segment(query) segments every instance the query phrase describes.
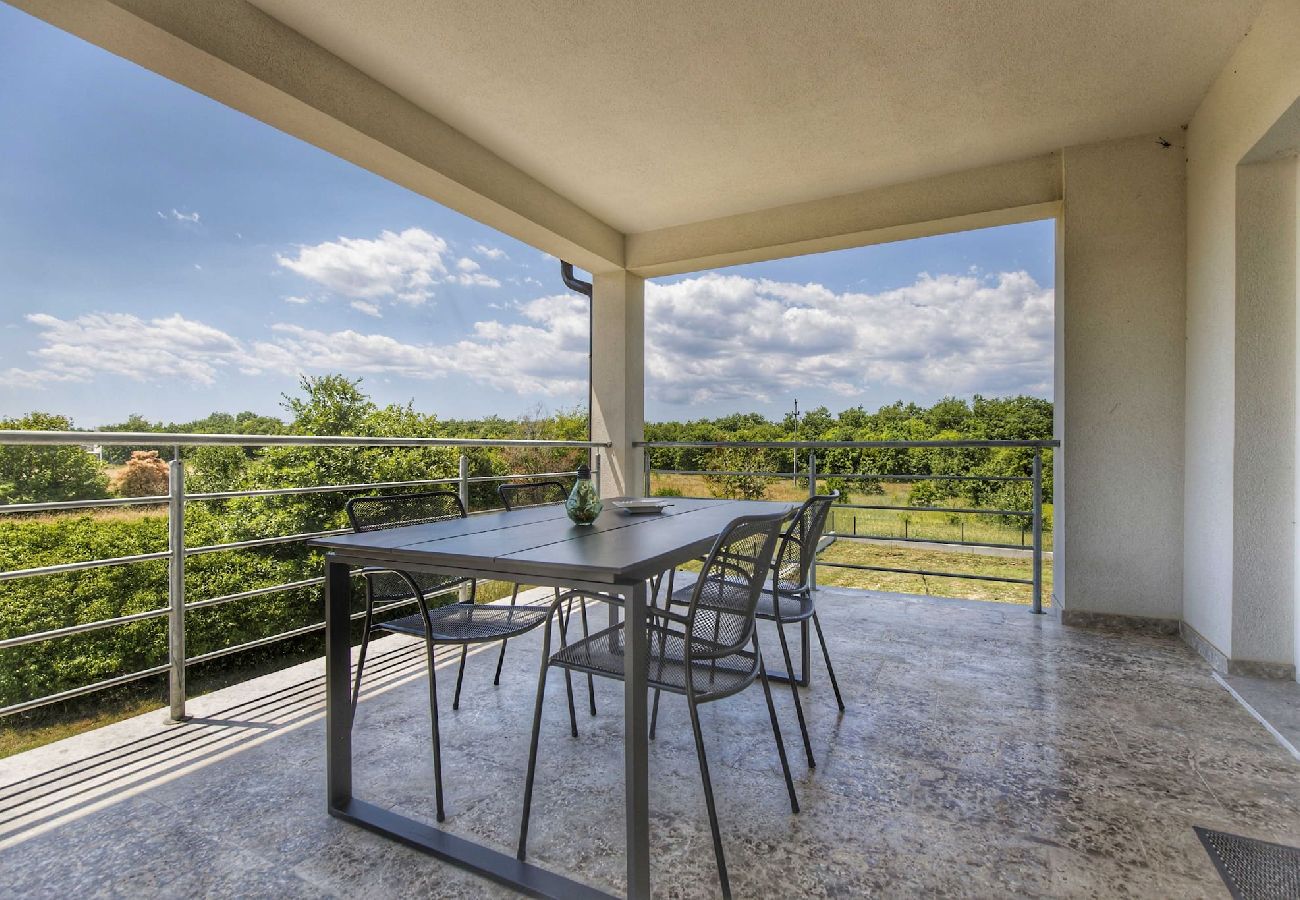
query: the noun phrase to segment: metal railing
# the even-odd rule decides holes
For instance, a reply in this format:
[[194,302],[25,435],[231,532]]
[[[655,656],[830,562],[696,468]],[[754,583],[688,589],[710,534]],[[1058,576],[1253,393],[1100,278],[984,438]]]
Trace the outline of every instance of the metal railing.
[[[1031,578],[957,572],[813,560],[811,582],[815,588],[818,567],[1025,585],[1031,588],[1031,613],[1043,613],[1044,522],[1043,517],[1043,452],[1061,446],[1057,440],[927,440],[911,441],[647,441],[636,444],[644,449],[644,492],[650,495],[653,475],[736,476],[807,481],[809,497],[816,494],[818,479],[882,482],[932,481],[1010,483],[1028,483],[1032,497],[1029,510],[988,508],[847,503],[836,504],[836,509],[887,511],[903,514],[931,513],[1022,518],[1026,523],[1021,533],[1031,533]],[[1033,450],[1029,475],[962,475],[935,473],[915,474],[818,472],[818,451],[832,449],[885,450],[941,449],[959,450],[1011,448]],[[737,449],[793,451],[791,472],[654,468],[652,458],[655,449]],[[894,541],[950,545],[968,548],[1014,549],[1017,545],[985,541],[948,540],[941,538],[867,534],[856,534],[856,517],[853,534],[831,533],[832,540],[869,541]],[[798,468],[799,451],[806,451],[806,468],[801,472]]]
[[[0,708],[2,717],[163,674],[168,676],[169,713],[174,721],[185,718],[186,667],[325,629],[324,621],[193,656],[186,654],[185,618],[187,612],[274,593],[323,585],[324,577],[312,577],[191,601],[185,595],[186,560],[199,555],[296,543],[347,531],[343,528],[188,547],[185,543],[186,504],[250,497],[270,497],[453,485],[468,510],[472,484],[574,475],[573,471],[471,476],[467,449],[478,448],[586,449],[591,451],[594,472],[599,478],[600,450],[610,446],[607,442],[449,438],[346,437],[285,435],[181,434],[142,432],[49,432],[0,430],[0,445],[50,446],[97,445],[172,447],[175,453],[168,465],[168,494],[152,496],[0,505],[0,516],[128,506],[167,506],[168,548],[162,551],[1,571],[0,581],[41,577],[99,568],[167,560],[167,604],[149,610],[0,639],[0,650],[166,617],[168,662]],[[299,446],[370,448],[460,447],[457,477],[383,482],[187,493],[181,447],[210,446]],[[406,603],[400,601],[378,609],[376,613]],[[357,612],[352,620],[360,620],[365,613]]]

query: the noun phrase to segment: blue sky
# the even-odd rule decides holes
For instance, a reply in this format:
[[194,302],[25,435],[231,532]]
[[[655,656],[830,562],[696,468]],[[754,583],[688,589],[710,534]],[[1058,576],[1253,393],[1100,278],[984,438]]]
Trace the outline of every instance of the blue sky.
[[[70,414],[80,426],[106,425],[136,411],[152,419],[185,420],[216,410],[277,413],[280,393],[292,390],[300,374],[336,371],[358,378],[379,402],[407,401],[445,417],[513,414],[585,401],[586,312],[583,299],[565,293],[551,257],[0,3],[0,294],[0,417],[39,409]],[[1052,223],[1039,222],[654,280],[647,288],[647,417],[682,418],[755,410],[778,416],[797,395],[804,409],[823,402],[832,408],[973,394],[1051,393]]]

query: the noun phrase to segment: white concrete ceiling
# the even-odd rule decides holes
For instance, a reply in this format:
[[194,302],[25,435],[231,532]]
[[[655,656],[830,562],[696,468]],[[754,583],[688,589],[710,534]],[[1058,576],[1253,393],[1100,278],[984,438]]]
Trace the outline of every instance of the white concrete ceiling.
[[841,194],[1026,157],[1076,144],[1176,128],[1185,122],[1261,6],[1262,0],[835,0],[799,3],[734,0],[647,0],[587,3],[526,0],[253,0],[255,5],[621,231],[633,233]]

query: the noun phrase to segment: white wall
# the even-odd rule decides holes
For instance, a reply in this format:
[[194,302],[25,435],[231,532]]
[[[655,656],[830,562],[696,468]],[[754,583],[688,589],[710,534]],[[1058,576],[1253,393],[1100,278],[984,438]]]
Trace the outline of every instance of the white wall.
[[1292,0],[1270,0],[1207,94],[1189,124],[1187,135],[1187,238],[1186,391],[1183,619],[1224,654],[1231,655],[1233,620],[1234,449],[1236,385],[1236,166],[1300,94],[1300,4]]
[[1234,537],[1230,657],[1235,665],[1251,661],[1289,664],[1293,659],[1294,561],[1296,377],[1296,163],[1295,157],[1241,166],[1237,169],[1235,346]]
[[1183,464],[1184,164],[1180,147],[1163,145],[1155,134],[1064,150],[1064,195],[1058,280],[1060,287],[1057,397],[1064,452],[1058,465],[1060,516],[1066,523],[1058,585],[1067,619],[1079,614],[1118,614],[1169,620],[1178,618],[1181,609]]

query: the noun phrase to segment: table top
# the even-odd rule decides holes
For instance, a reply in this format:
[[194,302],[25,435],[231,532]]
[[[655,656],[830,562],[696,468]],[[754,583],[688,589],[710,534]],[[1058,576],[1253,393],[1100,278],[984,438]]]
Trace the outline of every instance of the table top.
[[400,567],[406,565],[482,571],[511,575],[559,578],[579,573],[587,580],[624,583],[647,578],[706,552],[723,529],[738,516],[793,512],[798,504],[783,502],[674,498],[663,514],[627,514],[608,506],[591,526],[577,526],[568,519],[561,503],[489,512],[439,522],[315,539],[309,544],[349,562]]

